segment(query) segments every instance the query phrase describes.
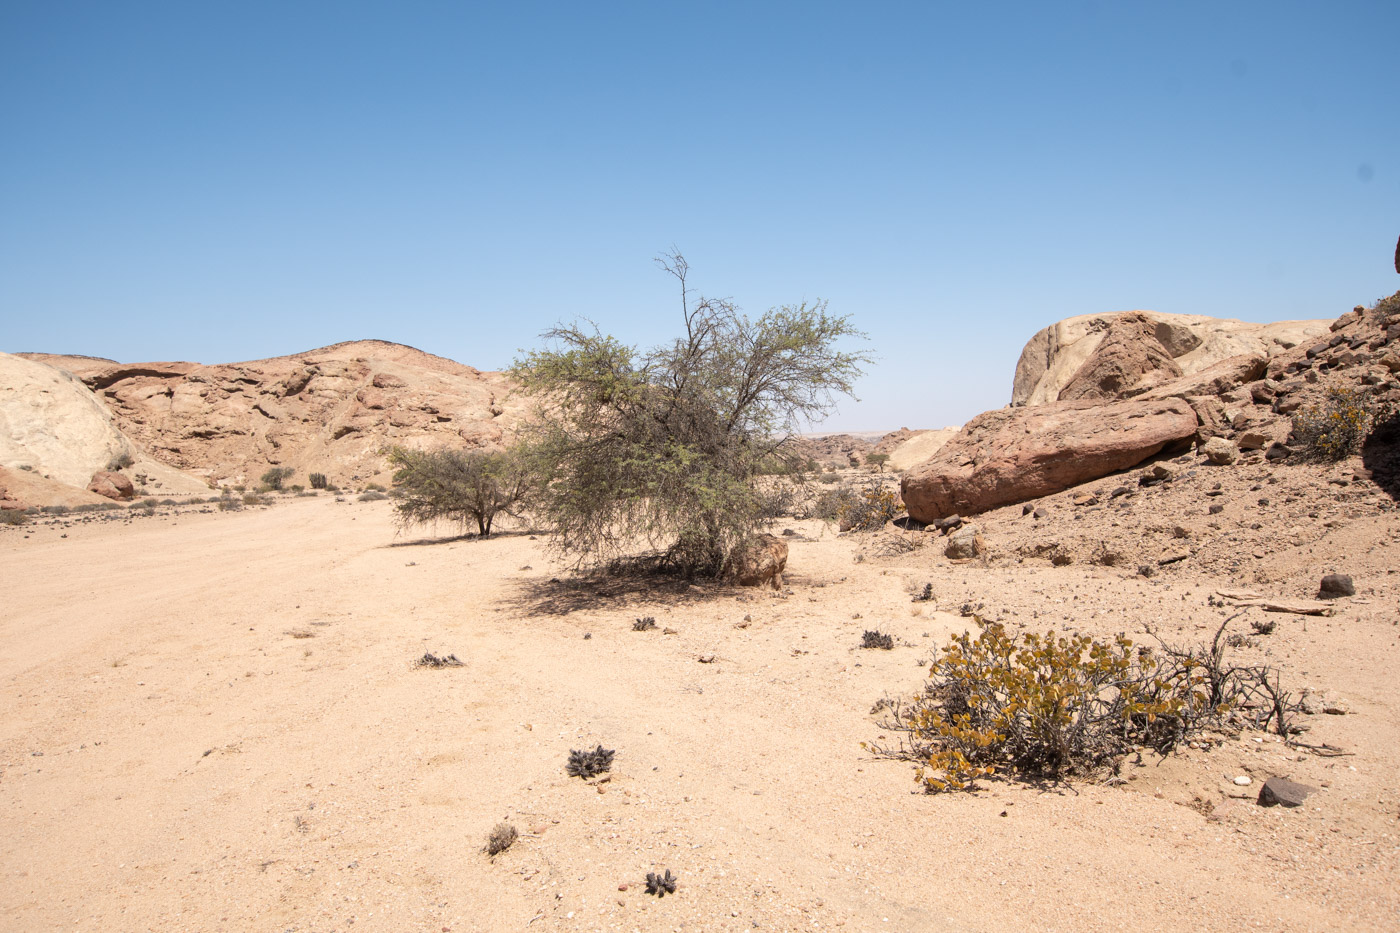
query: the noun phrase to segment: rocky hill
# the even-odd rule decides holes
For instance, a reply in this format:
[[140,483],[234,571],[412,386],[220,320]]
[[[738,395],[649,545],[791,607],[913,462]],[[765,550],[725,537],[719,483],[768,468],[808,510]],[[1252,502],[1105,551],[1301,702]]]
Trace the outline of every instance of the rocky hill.
[[[76,458],[63,475],[63,482],[86,486],[91,469],[105,466],[106,454],[121,449],[196,477],[203,486],[251,484],[270,466],[291,467],[300,477],[319,471],[335,483],[367,481],[384,476],[385,464],[378,452],[385,444],[487,446],[500,443],[524,415],[525,401],[514,397],[507,376],[477,369],[406,346],[378,340],[348,342],[274,359],[211,365],[189,362],[124,363],[87,357],[27,353],[10,358],[19,364],[60,376],[69,397],[88,391],[86,404],[96,422],[106,418],[111,436],[91,443],[104,454]],[[67,424],[35,413],[37,420],[51,419],[40,434],[68,437]],[[32,456],[32,437],[17,443],[7,460]],[[11,397],[33,395],[26,382],[9,387]]]
[[[1358,307],[1329,323],[1297,322],[1263,328],[1273,342],[1267,346],[1200,365],[1217,351],[1191,356],[1209,345],[1203,337],[1193,351],[1179,352],[1200,334],[1164,328],[1153,316],[1140,312],[1116,316],[1097,329],[1093,351],[1076,356],[1080,364],[1070,372],[1062,355],[1041,376],[1034,391],[1021,395],[1024,405],[980,414],[931,458],[905,473],[901,487],[911,518],[924,523],[973,514],[1058,493],[1160,456],[1174,456],[1193,444],[1214,462],[1282,460],[1291,456],[1292,415],[1303,407],[1318,407],[1332,391],[1352,392],[1358,413],[1363,406],[1383,418],[1400,404],[1400,303],[1399,294],[1368,310]],[[1382,488],[1393,488],[1394,460],[1385,443],[1394,425],[1387,421],[1365,463]],[[1058,325],[1038,333],[1022,356],[1017,385],[1032,372],[1024,366]],[[1205,329],[1229,349],[1240,332],[1210,325]],[[1037,402],[1056,384],[1061,385],[1054,400]],[[1282,334],[1308,338],[1298,344]]]

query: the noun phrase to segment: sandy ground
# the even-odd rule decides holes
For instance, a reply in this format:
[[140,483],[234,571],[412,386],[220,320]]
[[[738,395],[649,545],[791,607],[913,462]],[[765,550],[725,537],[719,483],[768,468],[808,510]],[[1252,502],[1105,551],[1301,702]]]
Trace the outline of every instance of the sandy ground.
[[[1138,633],[1150,622],[1179,642],[1206,638],[1221,619],[1212,588],[1241,582],[1225,568],[1171,566],[1148,580],[1133,568],[1025,559],[1008,546],[1000,559],[954,565],[935,547],[881,547],[870,535],[837,536],[817,522],[794,522],[787,592],[573,588],[536,539],[517,533],[480,541],[396,534],[389,502],[336,502],[323,498],[284,499],[268,509],[0,528],[0,928],[8,931],[717,930],[1400,930],[1400,692],[1394,549],[1398,512],[1368,512],[1351,527],[1370,543],[1361,594],[1329,619],[1285,615],[1260,651],[1294,683],[1324,692],[1348,714],[1308,716],[1307,742],[1335,744],[1351,754],[1324,758],[1257,733],[1126,769],[1127,783],[1042,787],[996,781],[975,794],[922,795],[909,763],[871,758],[859,744],[884,736],[870,708],[881,696],[919,690],[933,649],[969,623],[957,610],[966,601],[1017,625]],[[1321,788],[1300,810],[1254,806],[1259,781],[1278,773]],[[602,744],[617,751],[611,781],[591,786],[563,771],[569,750]],[[520,829],[520,841],[493,860],[481,852],[488,832],[504,820]],[[659,900],[642,892],[645,873],[667,869],[680,876],[679,892]],[[1309,580],[1324,561],[1301,534],[1290,546]],[[896,635],[894,651],[858,650],[866,627]],[[456,653],[462,668],[415,668],[427,651]],[[630,630],[641,615],[655,616],[657,631]],[[934,602],[910,601],[929,582]]]

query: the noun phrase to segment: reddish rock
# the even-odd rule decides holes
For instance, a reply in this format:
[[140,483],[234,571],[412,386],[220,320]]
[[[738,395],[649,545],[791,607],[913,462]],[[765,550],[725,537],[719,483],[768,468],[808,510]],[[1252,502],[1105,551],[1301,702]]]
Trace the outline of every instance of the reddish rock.
[[135,496],[135,489],[130,479],[121,473],[105,471],[100,471],[94,474],[88,486],[88,490],[113,500],[124,501],[132,500]]
[[1181,399],[1061,402],[1043,406],[994,410],[974,418],[931,459],[907,471],[901,483],[903,498],[911,518],[927,524],[950,514],[966,515],[1047,495],[1135,465],[1163,449],[1167,444],[1194,436],[1198,418],[1188,403]]
[[1112,322],[1100,344],[1078,370],[1058,396],[1063,401],[1082,399],[1116,399],[1125,397],[1147,373],[1161,373],[1173,378],[1181,376],[1182,370],[1169,354],[1158,338],[1156,324],[1141,313],[1124,314]]
[[1146,378],[1137,388],[1145,391],[1134,394],[1138,397],[1151,398],[1206,396],[1219,396],[1245,384],[1254,382],[1264,376],[1269,361],[1265,357],[1251,354],[1243,354],[1222,360],[1195,373],[1156,384],[1156,379]]
[[780,589],[788,555],[788,545],[776,536],[765,534],[756,537],[734,556],[734,576],[739,585],[746,586],[770,585],[774,589]]
[[396,388],[405,387],[405,382],[397,377],[385,372],[377,372],[371,381],[372,386],[379,389]]

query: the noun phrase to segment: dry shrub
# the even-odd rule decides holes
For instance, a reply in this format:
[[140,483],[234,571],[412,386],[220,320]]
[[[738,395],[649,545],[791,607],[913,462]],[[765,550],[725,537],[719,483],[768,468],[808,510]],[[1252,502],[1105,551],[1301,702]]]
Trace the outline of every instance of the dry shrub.
[[518,831],[511,825],[507,823],[498,823],[490,834],[484,849],[487,855],[493,857],[510,848],[518,840]]
[[930,792],[969,787],[976,778],[1000,773],[1056,779],[1071,773],[1083,773],[1113,761],[1139,745],[1168,751],[1201,720],[1210,698],[1197,664],[1160,657],[1120,636],[1108,644],[1083,635],[1008,635],[1003,626],[975,617],[980,634],[955,636],[932,663],[927,689],[908,704],[892,703],[888,727],[908,737],[897,750],[866,746],[873,751],[920,762],[919,778]]
[[1336,461],[1357,452],[1375,425],[1386,418],[1389,412],[1359,388],[1334,386],[1328,388],[1321,402],[1301,409],[1293,415],[1291,443],[1303,458]]

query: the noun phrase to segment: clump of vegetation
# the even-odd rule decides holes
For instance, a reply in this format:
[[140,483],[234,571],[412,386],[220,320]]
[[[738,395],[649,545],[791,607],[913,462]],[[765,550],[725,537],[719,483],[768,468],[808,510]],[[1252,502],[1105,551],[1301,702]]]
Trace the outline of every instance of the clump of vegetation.
[[290,467],[273,467],[266,471],[259,479],[266,491],[278,491],[282,490],[284,482],[296,472]]
[[1292,433],[1290,443],[1303,458],[1337,461],[1357,452],[1375,425],[1390,413],[1358,387],[1332,386],[1327,389],[1323,400],[1319,403],[1302,408],[1292,416]]
[[417,666],[433,668],[454,667],[463,666],[463,662],[453,653],[440,656],[429,651],[424,654],[417,662]]
[[308,480],[312,489],[323,490],[327,488],[328,481],[325,473],[313,472],[308,475]]
[[1107,643],[1082,635],[1008,635],[1003,626],[975,617],[979,633],[955,636],[930,666],[930,683],[911,703],[889,703],[891,721],[881,724],[907,736],[897,750],[866,745],[874,752],[920,762],[918,777],[929,792],[968,788],[978,777],[1001,775],[1054,779],[1083,774],[1117,762],[1132,750],[1146,747],[1165,754],[1190,735],[1232,723],[1268,728],[1271,723],[1285,737],[1292,731],[1291,717],[1298,707],[1279,686],[1277,673],[1268,668],[1227,666],[1222,641],[1228,618],[1209,645],[1194,649],[1137,647],[1122,635]]
[[446,520],[464,525],[474,521],[481,537],[488,537],[499,514],[520,515],[527,497],[534,490],[535,475],[523,457],[514,451],[470,451],[446,449],[423,451],[393,446],[385,452],[389,462],[398,468],[392,477],[397,490],[403,493],[396,506],[400,521],[406,525]]
[[218,499],[218,507],[220,511],[228,511],[241,510],[243,506],[243,501],[232,496],[223,496]]
[[1251,621],[1251,626],[1255,635],[1270,635],[1275,631],[1276,625],[1275,621],[1271,620],[1256,619]]
[[518,840],[518,832],[514,826],[504,822],[496,825],[488,837],[484,850],[487,855],[493,857],[509,849]]
[[70,511],[70,507],[60,504],[44,506],[39,509],[41,513],[60,516],[66,514]]
[[389,498],[385,493],[374,490],[369,490],[358,496],[358,501],[363,502],[385,500]]
[[0,509],[0,524],[15,526],[21,525],[26,523],[28,519],[27,515],[23,510],[15,509]]
[[863,635],[861,647],[864,649],[876,649],[891,650],[894,646],[893,636],[882,633],[877,630],[866,630]]
[[571,750],[566,766],[566,770],[569,775],[588,779],[610,770],[615,751],[598,746],[593,750]]
[[853,496],[840,515],[839,526],[842,530],[877,530],[896,517],[904,509],[898,491],[873,480]]
[[934,598],[933,588],[931,583],[926,583],[920,593],[912,598],[914,602],[931,602]]
[[663,876],[649,871],[646,877],[646,893],[660,898],[669,893],[674,894],[677,887],[678,878],[667,868]]
[[[839,523],[843,516],[853,508],[856,502],[856,493],[848,486],[842,484],[835,488],[822,491],[815,499],[802,517],[818,519],[831,524]],[[825,484],[833,484],[839,482],[839,477],[828,474],[822,477],[820,481]]]
[[110,458],[106,466],[107,471],[113,472],[118,471],[130,466],[135,462],[130,452],[123,451]]
[[656,622],[654,617],[649,616],[636,619],[631,630],[639,632],[653,630],[657,628]]
[[242,498],[243,504],[249,506],[264,505],[268,503],[268,499],[256,492],[246,492]]
[[776,308],[751,321],[731,301],[693,296],[687,285],[688,264],[677,252],[658,261],[679,285],[684,332],[676,340],[641,353],[592,327],[577,324],[555,328],[544,335],[556,347],[531,353],[515,365],[513,375],[544,403],[527,436],[528,447],[548,482],[541,487],[538,514],[549,523],[554,545],[580,562],[601,563],[648,547],[659,554],[661,568],[692,576],[723,577],[737,552],[761,529],[769,514],[759,479],[778,455],[785,454],[796,429],[827,411],[835,395],[849,394],[867,356],[838,349],[836,344],[858,335],[846,317],[828,315],[824,302]]
[[875,466],[879,472],[883,473],[886,465],[890,458],[890,454],[870,452],[865,455],[865,461],[868,465]]

